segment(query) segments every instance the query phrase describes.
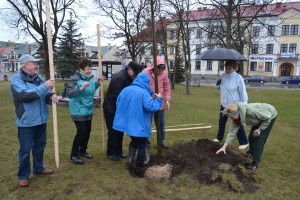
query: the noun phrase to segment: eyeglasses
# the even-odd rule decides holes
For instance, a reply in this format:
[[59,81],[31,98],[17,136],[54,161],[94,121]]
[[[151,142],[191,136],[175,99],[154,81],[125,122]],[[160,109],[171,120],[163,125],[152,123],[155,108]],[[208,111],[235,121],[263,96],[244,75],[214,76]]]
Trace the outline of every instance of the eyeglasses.
[[233,68],[224,68],[227,70],[233,70]]
[[235,111],[237,112],[232,113],[228,113],[227,116],[229,117],[233,117],[238,115],[239,114],[239,110]]

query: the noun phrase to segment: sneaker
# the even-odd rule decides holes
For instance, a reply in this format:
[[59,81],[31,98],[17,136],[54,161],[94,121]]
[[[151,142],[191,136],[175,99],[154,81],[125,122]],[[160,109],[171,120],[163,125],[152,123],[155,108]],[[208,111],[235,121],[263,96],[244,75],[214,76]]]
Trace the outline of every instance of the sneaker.
[[169,148],[168,145],[167,145],[163,142],[161,142],[161,147],[165,149],[168,149]]
[[242,155],[247,158],[250,158],[254,155],[252,153],[246,152],[247,153],[243,153]]
[[246,145],[239,145],[239,149],[243,150],[244,149],[248,148],[249,146],[249,144],[244,144]]
[[214,142],[221,142],[217,139],[213,139],[215,140],[211,140]]
[[21,187],[25,187],[29,185],[29,183],[27,179],[21,179],[20,181],[19,179],[19,184]]
[[258,162],[257,164],[254,160],[252,163],[248,164],[246,164],[245,168],[251,170],[253,170],[259,167]]

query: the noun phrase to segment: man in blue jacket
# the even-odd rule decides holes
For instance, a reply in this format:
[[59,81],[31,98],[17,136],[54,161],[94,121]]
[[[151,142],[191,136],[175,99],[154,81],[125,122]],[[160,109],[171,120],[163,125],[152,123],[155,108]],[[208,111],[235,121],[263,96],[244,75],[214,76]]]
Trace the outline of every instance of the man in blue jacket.
[[[51,104],[52,94],[50,90],[55,84],[55,80],[48,80],[46,81],[38,75],[38,71],[39,67],[37,62],[41,59],[35,59],[32,55],[24,54],[19,59],[21,66],[20,72],[14,75],[11,81],[11,94],[14,102],[15,108],[16,123],[18,127],[18,137],[20,145],[19,154],[19,168],[17,176],[18,175],[20,187],[28,186],[28,180],[30,173],[30,151],[32,151],[33,159],[33,174],[50,174],[54,172],[52,169],[45,169],[43,165],[43,159],[44,149],[46,145],[46,125],[49,113],[48,112],[47,104]],[[55,101],[58,99],[52,99]]]
[[132,146],[136,149],[138,149],[138,155],[137,157],[135,174],[138,176],[142,176],[142,169],[146,153],[146,148],[147,138],[151,136],[151,122],[152,114],[160,109],[163,103],[162,101],[161,94],[155,94],[156,98],[152,100],[152,95],[153,93],[150,88],[150,78],[146,73],[142,72],[137,77],[130,86],[124,88],[118,97],[116,105],[116,112],[113,125],[113,129],[118,130],[116,131],[124,132],[130,136],[132,140],[129,146]]

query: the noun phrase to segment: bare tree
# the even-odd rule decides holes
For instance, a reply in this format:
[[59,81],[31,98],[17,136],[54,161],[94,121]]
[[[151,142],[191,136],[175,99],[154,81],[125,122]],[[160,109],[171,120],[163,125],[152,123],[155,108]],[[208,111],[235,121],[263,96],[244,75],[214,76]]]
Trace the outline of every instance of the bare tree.
[[[201,17],[206,18],[205,22],[205,26],[199,22],[198,27],[202,29],[207,36],[207,42],[203,45],[209,48],[216,46],[235,49],[243,54],[246,48],[251,46],[251,42],[253,38],[251,35],[251,28],[254,23],[259,23],[263,25],[263,26],[267,26],[267,24],[259,19],[269,16],[270,12],[265,11],[267,7],[275,1],[273,0],[264,0],[260,1],[250,0],[212,0],[206,1],[209,3],[203,3],[203,1],[198,0],[198,5],[202,7],[203,10],[207,10],[206,15]],[[240,69],[241,74],[244,74],[244,69],[242,66]],[[200,20],[199,18],[195,18],[192,20]],[[273,9],[277,9],[275,5]],[[267,9],[270,11],[270,8]]]
[[[18,30],[18,34],[23,32],[33,38],[36,42],[40,44],[42,55],[44,70],[47,79],[50,79],[48,48],[47,35],[46,28],[45,5],[44,1],[40,0],[7,0],[8,7],[2,9],[2,16],[6,22],[9,27]],[[52,34],[52,45],[54,46],[61,26],[65,18],[66,13],[70,11],[71,12],[75,13],[71,6],[76,0],[50,0],[51,17],[52,29],[53,33]]]
[[112,37],[114,39],[121,38],[125,38],[125,44],[130,55],[132,60],[136,61],[138,56],[145,48],[145,43],[143,43],[146,37],[149,37],[149,34],[144,35],[141,31],[147,27],[147,19],[150,13],[149,8],[149,3],[145,0],[105,0],[107,1],[99,0],[94,0],[97,4],[101,10],[101,15],[107,17],[114,23],[106,23],[103,25],[111,31],[109,32],[113,32]]
[[175,23],[177,28],[179,32],[179,38],[177,39],[181,40],[182,49],[185,69],[186,92],[186,94],[190,95],[191,74],[191,52],[192,52],[190,44],[191,37],[191,31],[189,26],[190,14],[191,9],[192,11],[192,6],[194,5],[191,0],[164,0],[165,4],[165,7],[169,9],[170,11],[170,6],[176,14],[169,13],[172,17],[172,22]]

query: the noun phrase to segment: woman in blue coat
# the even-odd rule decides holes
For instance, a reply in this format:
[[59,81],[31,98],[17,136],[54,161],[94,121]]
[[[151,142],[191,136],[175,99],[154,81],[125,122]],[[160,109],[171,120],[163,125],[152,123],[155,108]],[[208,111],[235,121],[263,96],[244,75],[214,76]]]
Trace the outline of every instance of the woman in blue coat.
[[66,95],[70,98],[69,105],[70,114],[77,128],[77,132],[74,138],[72,149],[70,157],[70,161],[76,164],[83,164],[84,162],[79,156],[90,159],[93,157],[86,152],[90,135],[93,109],[93,99],[95,91],[100,85],[100,79],[102,82],[102,76],[96,83],[94,80],[93,75],[91,75],[92,69],[91,70],[92,62],[86,58],[80,60],[78,66],[79,70],[72,76],[71,76],[68,84],[66,90]]
[[152,100],[152,95],[153,93],[150,89],[150,80],[148,74],[141,72],[129,87],[125,87],[119,95],[116,103],[116,107],[117,107],[113,125],[113,129],[124,132],[132,138],[130,145],[139,150],[137,158],[135,174],[138,176],[142,176],[142,169],[145,157],[146,152],[146,148],[147,138],[151,136],[151,122],[152,114],[160,109],[162,105],[162,100],[160,94],[156,94],[156,98]]

